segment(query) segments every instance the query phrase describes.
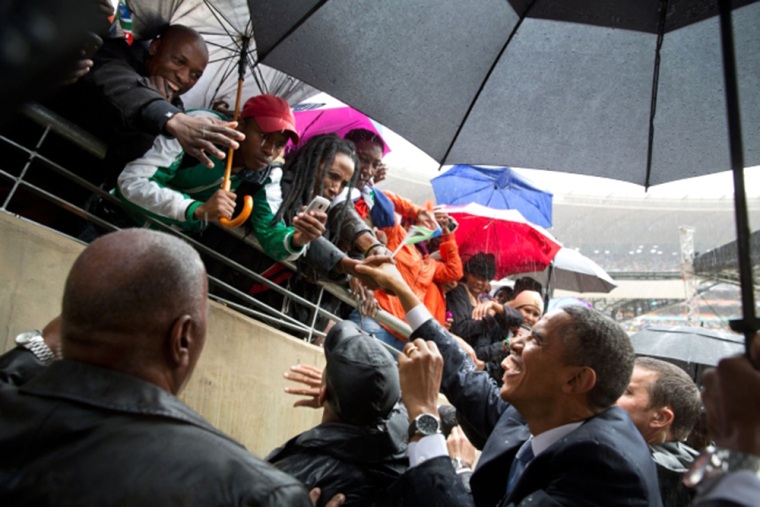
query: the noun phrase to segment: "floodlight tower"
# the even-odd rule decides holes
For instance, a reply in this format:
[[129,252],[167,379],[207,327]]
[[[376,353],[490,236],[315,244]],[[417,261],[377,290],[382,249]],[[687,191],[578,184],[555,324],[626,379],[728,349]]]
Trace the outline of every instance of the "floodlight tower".
[[679,235],[681,255],[681,260],[680,269],[682,278],[684,282],[685,294],[685,300],[687,308],[687,325],[693,325],[698,323],[699,307],[697,299],[697,281],[694,272],[693,261],[695,256],[694,245],[694,227],[688,226],[679,226]]

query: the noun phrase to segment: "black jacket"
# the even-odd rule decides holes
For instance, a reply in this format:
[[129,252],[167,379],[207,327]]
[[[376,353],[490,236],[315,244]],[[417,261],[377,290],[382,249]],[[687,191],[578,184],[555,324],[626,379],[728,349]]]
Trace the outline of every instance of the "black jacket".
[[298,478],[310,489],[318,486],[323,491],[318,505],[322,506],[338,492],[346,495],[346,506],[369,506],[381,503],[384,491],[409,467],[406,454],[408,421],[406,410],[399,403],[385,423],[377,427],[358,426],[341,423],[323,423],[295,437],[269,455],[266,459],[283,471]]
[[[101,166],[108,176],[108,184],[115,184],[116,178],[127,163],[141,156],[151,147],[156,136],[163,133],[166,123],[173,115],[183,111],[182,100],[177,96],[171,104],[151,85],[145,65],[147,50],[143,42],[136,41],[130,46],[121,38],[105,40],[102,46],[93,57],[94,66],[91,71],[75,83],[62,88],[46,102],[47,106],[75,123],[107,144],[107,155]],[[76,168],[78,173],[87,168]]]
[[33,353],[23,348],[17,347],[0,356],[0,382],[14,386],[19,386],[25,383],[41,371],[47,367]]
[[64,360],[55,362],[19,388],[0,383],[0,506],[124,505],[137,506],[311,506],[307,492],[299,482],[251,455],[239,444],[213,427],[174,396],[154,385],[137,378],[79,362]]
[[504,313],[493,316],[487,316],[481,320],[472,320],[472,312],[474,308],[470,302],[468,291],[464,284],[460,284],[446,295],[446,306],[453,318],[451,333],[462,338],[472,346],[478,358],[486,363],[486,370],[494,381],[500,386],[502,382],[503,371],[500,364],[509,353],[503,341],[511,336],[510,328],[520,326],[524,320],[520,312],[504,304]]

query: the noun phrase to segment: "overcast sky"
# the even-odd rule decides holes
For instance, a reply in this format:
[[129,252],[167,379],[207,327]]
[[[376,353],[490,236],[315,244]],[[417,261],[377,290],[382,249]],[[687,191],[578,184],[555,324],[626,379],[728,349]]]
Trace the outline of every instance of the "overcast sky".
[[[646,193],[643,186],[625,182],[603,178],[550,171],[516,168],[522,174],[530,179],[539,187],[549,191],[557,196],[568,195],[595,195],[650,198],[692,198],[713,199],[734,198],[733,177],[730,171],[653,186]],[[409,181],[424,184],[440,173],[438,163],[422,151],[388,128],[383,127],[382,132],[383,137],[392,150],[384,159],[394,177],[393,183]],[[760,200],[760,166],[745,169],[745,186],[748,197]],[[305,101],[338,107],[344,104],[327,94],[321,93]],[[403,188],[390,188],[403,193]]]
[[[532,180],[536,185],[549,191],[558,196],[567,194],[584,195],[611,195],[625,197],[680,198],[688,197],[713,199],[732,198],[734,194],[732,173],[725,172],[654,186],[645,193],[643,186],[609,179],[559,172],[530,169],[518,169],[520,173]],[[405,179],[424,182],[439,174],[437,162],[403,138],[388,129],[384,129],[382,133],[392,151],[384,159],[395,175]],[[760,166],[745,169],[745,184],[747,195],[752,198],[760,198]]]

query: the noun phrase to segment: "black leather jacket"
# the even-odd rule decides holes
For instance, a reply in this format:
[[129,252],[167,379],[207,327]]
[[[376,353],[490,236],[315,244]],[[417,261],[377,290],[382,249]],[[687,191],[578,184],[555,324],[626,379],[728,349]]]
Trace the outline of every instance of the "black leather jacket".
[[45,366],[33,353],[26,349],[17,347],[0,356],[0,382],[16,386],[20,386],[40,372],[45,369]]
[[0,506],[122,505],[127,506],[311,506],[307,492],[299,482],[251,455],[239,444],[213,427],[174,396],[154,385],[137,378],[80,362],[63,360],[55,362],[19,388],[0,383]]
[[337,493],[343,493],[346,497],[345,506],[368,506],[381,504],[384,492],[408,467],[407,446],[408,416],[402,405],[398,404],[384,424],[377,427],[358,426],[341,423],[323,423],[295,437],[269,455],[266,459],[285,472],[299,478],[309,489],[320,487],[322,492],[318,505],[322,506]]

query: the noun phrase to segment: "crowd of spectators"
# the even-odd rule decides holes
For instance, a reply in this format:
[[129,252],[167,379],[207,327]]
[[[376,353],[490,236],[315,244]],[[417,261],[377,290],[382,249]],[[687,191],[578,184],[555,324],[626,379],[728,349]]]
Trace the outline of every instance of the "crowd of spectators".
[[[247,98],[236,123],[219,111],[184,112],[180,96],[198,81],[209,59],[204,40],[193,29],[173,24],[148,44],[109,37],[59,97],[83,96],[104,106],[69,111],[73,120],[109,137],[109,150],[102,166],[86,175],[117,196],[132,227],[108,235],[91,228],[82,237],[90,242],[68,274],[61,314],[40,333],[23,333],[17,340],[19,347],[0,357],[0,412],[13,416],[0,418],[0,504],[5,505],[528,505],[751,505],[758,492],[760,378],[751,363],[760,361],[760,338],[753,340],[749,357],[728,359],[705,378],[706,425],[727,466],[710,472],[697,490],[685,489],[681,477],[699,465],[696,451],[685,444],[703,409],[697,388],[683,370],[662,361],[635,358],[628,336],[612,319],[581,305],[545,312],[543,288],[531,279],[518,279],[510,290],[489,291],[496,269],[494,254],[482,252],[461,260],[455,236],[457,224],[449,215],[375,186],[385,175],[382,136],[367,130],[315,136],[284,157],[286,142],[300,138],[292,111],[283,99],[267,94]],[[209,272],[216,272],[240,290],[260,298],[276,296],[249,278],[232,275],[173,236],[151,230],[154,219],[183,231],[297,294],[332,309],[346,320],[321,319],[326,368],[297,365],[288,376],[302,386],[290,392],[306,396],[295,404],[322,409],[322,423],[288,441],[262,461],[218,431],[176,398],[195,368],[205,342]],[[244,194],[255,199],[246,230],[260,242],[264,253],[231,245],[208,226],[233,217]],[[323,279],[343,284],[355,296],[356,308],[313,296],[314,283]],[[406,322],[412,330],[410,338],[374,319],[378,308]],[[231,189],[219,188],[224,172],[224,147],[233,147]],[[432,239],[416,243],[407,242],[410,225],[425,227]],[[298,272],[284,276],[278,261],[297,261]],[[454,409],[438,407],[438,393],[444,393]],[[440,431],[443,418],[451,420],[448,438]]]

